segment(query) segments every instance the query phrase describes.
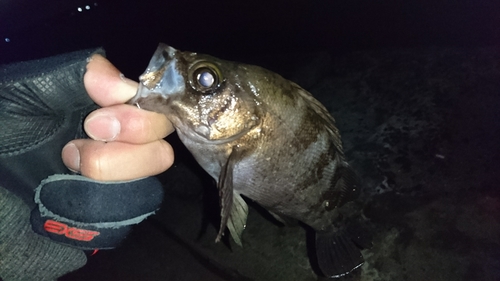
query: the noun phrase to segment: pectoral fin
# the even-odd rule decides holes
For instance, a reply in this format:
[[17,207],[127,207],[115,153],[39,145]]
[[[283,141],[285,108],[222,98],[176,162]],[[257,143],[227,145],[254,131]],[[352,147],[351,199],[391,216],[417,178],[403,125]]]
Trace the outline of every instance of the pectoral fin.
[[241,235],[246,226],[246,222],[248,213],[248,207],[246,203],[242,197],[239,194],[235,193],[233,195],[233,203],[227,225],[233,239],[241,248],[242,246]]
[[220,198],[221,210],[221,223],[218,235],[215,242],[219,242],[223,234],[226,227],[227,226],[235,242],[240,246],[242,246],[241,237],[243,231],[246,226],[246,222],[248,213],[248,207],[246,203],[239,193],[235,192],[233,188],[233,172],[234,166],[240,155],[237,150],[233,150],[227,161],[226,165],[223,166],[219,177],[218,186]]

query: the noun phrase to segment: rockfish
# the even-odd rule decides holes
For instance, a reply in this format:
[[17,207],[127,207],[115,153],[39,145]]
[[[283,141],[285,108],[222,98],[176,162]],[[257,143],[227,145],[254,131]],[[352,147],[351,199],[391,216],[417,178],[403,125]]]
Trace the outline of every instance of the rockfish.
[[257,202],[281,222],[283,218],[294,218],[310,226],[316,233],[316,252],[321,272],[328,277],[339,277],[349,273],[364,262],[359,249],[336,222],[340,220],[339,207],[351,199],[358,189],[355,174],[345,160],[340,135],[333,118],[322,104],[303,88],[277,74],[260,67],[222,60],[206,55],[180,51],[161,43],[153,56],[144,74],[140,76],[140,84],[137,95],[128,103],[137,104],[140,108],[165,114],[175,128],[180,139],[193,155],[199,164],[216,180],[220,196],[221,214],[221,225],[216,241],[220,240],[227,226],[234,241],[241,246],[241,236],[246,224],[248,207],[242,196]]

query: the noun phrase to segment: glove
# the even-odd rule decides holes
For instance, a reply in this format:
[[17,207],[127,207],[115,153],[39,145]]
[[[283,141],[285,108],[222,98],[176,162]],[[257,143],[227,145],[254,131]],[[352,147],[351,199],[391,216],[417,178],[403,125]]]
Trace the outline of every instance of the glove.
[[130,230],[132,225],[140,222],[160,207],[164,190],[158,180],[152,177],[126,182],[99,182],[77,175],[71,175],[61,160],[61,150],[66,143],[73,139],[86,137],[82,124],[86,115],[97,107],[87,95],[83,82],[83,78],[89,57],[93,54],[105,55],[103,49],[81,51],[34,61],[23,62],[1,67],[0,88],[0,185],[20,197],[32,209],[31,216],[32,229],[37,233],[59,243],[82,249],[109,249],[117,246]]
[[29,220],[30,216],[30,209],[21,199],[0,186],[0,280],[9,281],[55,280],[59,277],[67,273],[75,270],[85,265],[87,258],[83,251],[55,243],[45,237],[35,234],[31,229]]

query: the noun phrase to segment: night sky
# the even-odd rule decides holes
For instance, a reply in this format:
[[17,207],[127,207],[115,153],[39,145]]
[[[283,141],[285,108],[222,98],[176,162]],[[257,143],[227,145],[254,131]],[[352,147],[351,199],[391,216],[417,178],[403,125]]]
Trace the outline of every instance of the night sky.
[[164,42],[178,49],[201,52],[228,59],[245,61],[250,57],[265,54],[325,51],[336,54],[369,49],[433,46],[472,47],[494,45],[500,43],[500,2],[483,0],[469,1],[400,0],[378,1],[365,0],[349,1],[268,1],[264,0],[244,1],[117,1],[103,1],[57,0],[49,1],[3,0],[0,4],[0,63],[31,59],[79,49],[103,46],[107,50],[109,58],[130,77],[137,77],[145,67],[158,42]]

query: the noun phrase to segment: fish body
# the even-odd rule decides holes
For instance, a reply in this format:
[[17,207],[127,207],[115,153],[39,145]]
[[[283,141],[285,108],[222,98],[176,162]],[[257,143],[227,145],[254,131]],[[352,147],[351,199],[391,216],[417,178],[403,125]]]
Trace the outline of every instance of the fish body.
[[206,55],[179,51],[161,43],[141,79],[137,95],[131,102],[145,109],[165,114],[175,127],[181,140],[202,167],[217,181],[221,206],[221,226],[217,239],[218,241],[227,226],[236,244],[241,245],[241,234],[246,225],[248,208],[242,196],[257,202],[278,219],[294,218],[312,227],[316,232],[316,249],[321,270],[327,277],[341,277],[362,264],[363,258],[354,244],[335,223],[339,218],[339,207],[351,199],[357,191],[355,176],[344,157],[339,131],[334,124],[334,120],[322,104],[303,88],[279,75],[260,67],[222,60]]

